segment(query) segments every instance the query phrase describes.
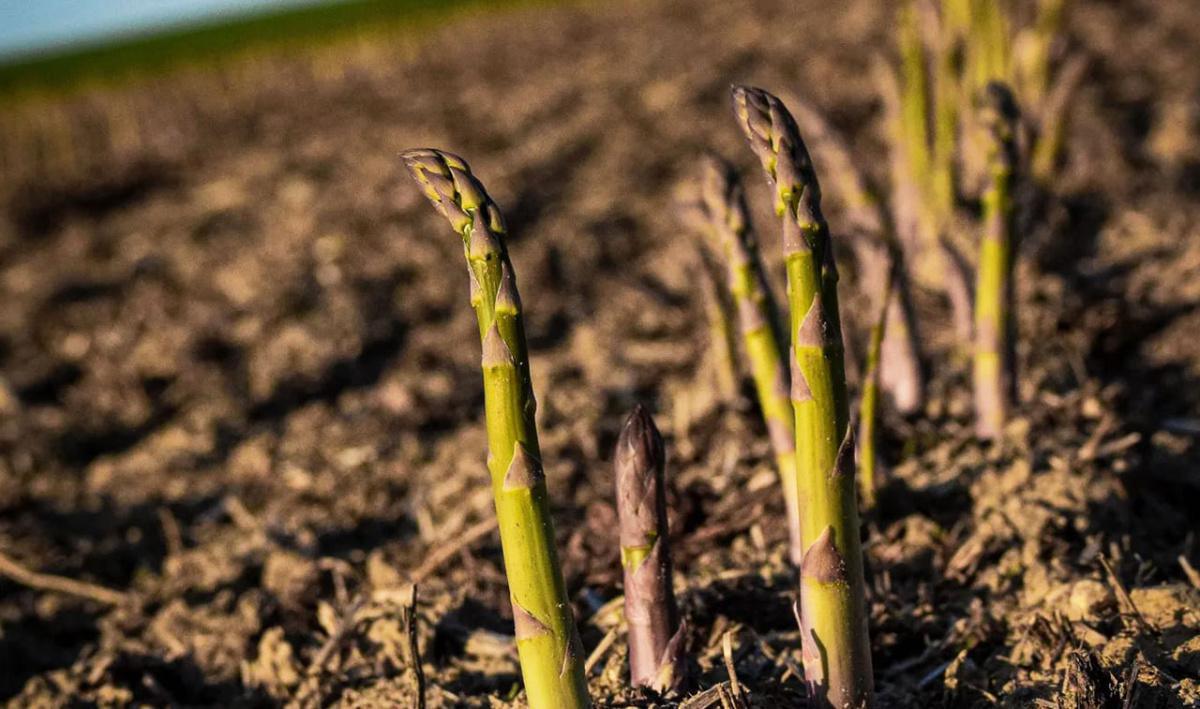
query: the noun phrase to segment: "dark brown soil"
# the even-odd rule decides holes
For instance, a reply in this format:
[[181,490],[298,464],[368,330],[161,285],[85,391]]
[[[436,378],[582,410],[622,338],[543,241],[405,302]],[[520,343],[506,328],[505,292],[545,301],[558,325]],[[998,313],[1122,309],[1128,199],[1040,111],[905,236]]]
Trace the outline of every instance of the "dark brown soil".
[[[779,259],[764,188],[729,114],[727,88],[737,80],[810,97],[853,142],[866,172],[882,177],[879,107],[866,71],[871,54],[890,42],[886,3],[777,0],[628,1],[469,18],[416,42],[374,43],[304,59],[265,59],[217,74],[194,73],[50,106],[86,128],[70,147],[9,159],[0,240],[0,551],[26,567],[128,592],[118,607],[0,580],[0,694],[16,706],[139,705],[416,705],[402,611],[406,584],[420,575],[418,634],[430,706],[492,707],[520,701],[508,603],[485,477],[478,348],[459,243],[411,185],[395,155],[405,147],[433,145],[466,155],[507,214],[528,323],[543,449],[570,592],[589,653],[617,626],[609,601],[620,595],[609,461],[619,421],[636,400],[650,405],[669,440],[678,577],[698,689],[731,689],[721,641],[730,632],[737,683],[753,707],[804,705],[784,529],[764,432],[749,402],[722,407],[711,392],[691,241],[672,214],[672,188],[711,146],[744,166],[766,251]],[[1070,42],[1091,59],[1061,180],[1026,242],[1019,276],[1021,409],[1005,445],[983,446],[971,437],[966,361],[955,350],[944,303],[922,294],[934,365],[934,397],[923,416],[885,420],[890,475],[866,530],[876,677],[882,706],[1200,707],[1200,592],[1183,565],[1200,566],[1200,70],[1200,6],[1191,0],[1077,3]],[[594,667],[591,686],[600,706],[651,706],[652,699],[627,690],[620,636]],[[95,151],[92,136],[110,118],[135,129],[113,151]],[[861,298],[849,297],[848,347],[862,351]],[[428,559],[475,534],[435,567]],[[722,706],[715,690],[688,706]],[[846,292],[860,289],[847,266]]]

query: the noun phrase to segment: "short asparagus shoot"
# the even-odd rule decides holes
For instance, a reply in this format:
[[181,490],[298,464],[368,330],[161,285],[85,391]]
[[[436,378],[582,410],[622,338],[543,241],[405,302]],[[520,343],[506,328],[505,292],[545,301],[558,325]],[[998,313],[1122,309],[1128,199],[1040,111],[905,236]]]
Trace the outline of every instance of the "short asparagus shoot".
[[463,238],[470,285],[470,301],[476,312],[481,340],[489,468],[514,619],[517,648],[528,702],[531,709],[573,709],[590,706],[584,675],[584,659],[558,560],[534,418],[535,408],[520,298],[504,239],[506,230],[498,208],[462,158],[439,150],[421,149],[404,152],[402,158],[427,197]]
[[820,187],[808,153],[792,116],[778,98],[758,88],[734,87],[735,116],[774,189],[776,213],[782,218],[792,345],[791,394],[796,424],[797,473],[801,506],[801,539],[805,549],[800,572],[801,589],[802,653],[813,705],[823,707],[861,707],[873,704],[873,680],[867,624],[863,568],[842,343],[837,294],[837,274],[828,227],[821,210]]
[[982,109],[981,122],[987,128],[988,143],[987,160],[989,180],[983,196],[984,222],[980,246],[975,303],[974,391],[977,435],[985,439],[995,439],[1001,435],[1011,406],[1013,381],[1013,360],[1010,334],[1013,326],[1011,308],[1012,304],[1013,190],[1018,157],[1016,143],[1017,111],[1011,92],[1001,83],[988,84]]
[[617,442],[614,462],[621,559],[625,586],[624,605],[628,631],[629,664],[632,684],[662,692],[678,690],[686,678],[686,665],[683,653],[684,633],[673,592],[664,476],[665,452],[662,438],[651,417],[639,404],[624,423]]

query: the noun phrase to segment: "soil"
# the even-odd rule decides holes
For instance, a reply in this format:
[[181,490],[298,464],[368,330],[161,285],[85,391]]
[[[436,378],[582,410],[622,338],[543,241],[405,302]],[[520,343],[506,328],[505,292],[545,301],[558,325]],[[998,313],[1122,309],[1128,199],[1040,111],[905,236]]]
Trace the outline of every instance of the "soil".
[[[809,97],[851,141],[864,172],[882,180],[886,162],[869,58],[891,41],[886,3],[799,0],[623,2],[471,16],[421,38],[249,61],[217,72],[196,71],[44,104],[40,126],[62,115],[78,127],[72,143],[45,141],[20,161],[10,141],[0,231],[0,551],[24,567],[121,591],[117,605],[0,580],[0,695],[14,705],[415,706],[418,683],[409,654],[408,583],[420,581],[414,624],[429,706],[495,707],[522,703],[507,595],[486,478],[477,337],[459,243],[412,185],[396,156],[402,148],[432,144],[466,156],[506,213],[527,318],[542,445],[566,576],[587,652],[615,638],[597,657],[590,681],[598,706],[675,705],[628,688],[616,603],[621,587],[613,527],[611,450],[621,419],[637,400],[651,407],[669,443],[674,554],[695,684],[686,706],[804,706],[792,574],[765,433],[749,397],[722,403],[713,392],[691,238],[677,222],[672,194],[704,149],[717,149],[742,166],[765,251],[777,269],[779,244],[764,184],[729,114],[728,85],[742,81]],[[1020,405],[1003,444],[980,444],[971,434],[968,368],[937,294],[918,293],[933,369],[932,397],[920,416],[885,416],[886,485],[864,520],[876,681],[880,707],[1200,707],[1200,594],[1196,537],[1200,518],[1200,6],[1191,0],[1076,3],[1069,44],[1091,62],[1074,110],[1066,161],[1024,243],[1018,280]],[[851,264],[844,268],[847,348],[860,357],[868,314]],[[10,116],[10,135],[33,120]]]

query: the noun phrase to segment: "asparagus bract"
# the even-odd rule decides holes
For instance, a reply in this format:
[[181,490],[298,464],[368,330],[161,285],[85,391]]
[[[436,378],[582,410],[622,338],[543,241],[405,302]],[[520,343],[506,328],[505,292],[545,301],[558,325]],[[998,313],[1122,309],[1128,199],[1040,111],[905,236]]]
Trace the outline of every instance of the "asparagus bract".
[[1010,340],[1012,291],[1013,197],[1014,174],[1018,157],[1016,144],[1017,112],[1011,93],[1003,84],[988,84],[981,120],[989,131],[988,160],[989,182],[983,195],[984,225],[980,248],[975,299],[974,385],[977,435],[983,438],[995,438],[1001,435],[1011,404],[1012,376],[1012,357]]
[[571,709],[590,706],[583,671],[584,660],[556,552],[534,416],[536,406],[531,381],[520,299],[504,239],[505,227],[499,210],[463,159],[436,149],[407,150],[401,157],[427,197],[463,238],[470,282],[470,301],[476,312],[481,340],[489,467],[513,612],[518,651],[528,702],[533,709]]
[[828,229],[820,206],[820,189],[812,163],[792,116],[776,97],[758,88],[734,87],[735,116],[775,191],[775,210],[783,221],[792,347],[791,394],[796,422],[798,492],[801,504],[801,540],[805,550],[801,566],[801,610],[804,665],[812,695],[818,706],[857,707],[872,703],[873,684],[866,616],[862,557],[848,422],[847,397],[837,295],[837,277]]
[[704,160],[695,193],[684,200],[684,214],[697,230],[708,235],[722,254],[727,265],[729,290],[733,297],[739,325],[762,413],[774,454],[784,494],[789,526],[789,550],[792,561],[798,565],[802,558],[795,464],[795,421],[788,390],[783,339],[776,305],[769,286],[750,224],[743,191],[730,166],[714,155]]
[[685,679],[684,636],[673,592],[664,477],[665,455],[662,437],[648,413],[639,404],[625,422],[618,439],[614,461],[621,556],[625,586],[624,606],[627,624],[631,681],[636,686],[646,686],[661,692],[679,689]]

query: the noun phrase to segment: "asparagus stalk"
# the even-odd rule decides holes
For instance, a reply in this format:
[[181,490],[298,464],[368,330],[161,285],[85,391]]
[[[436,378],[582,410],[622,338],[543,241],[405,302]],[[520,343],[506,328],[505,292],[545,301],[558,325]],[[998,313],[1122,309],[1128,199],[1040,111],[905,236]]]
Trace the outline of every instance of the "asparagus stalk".
[[777,310],[763,267],[750,223],[742,189],[731,167],[719,158],[710,155],[703,163],[695,194],[684,200],[683,213],[696,230],[709,236],[723,255],[728,271],[728,288],[734,300],[743,343],[748,357],[762,414],[774,453],[784,495],[789,527],[789,552],[793,563],[800,565],[803,549],[800,543],[800,514],[795,475],[795,421],[788,390],[784,341]]
[[[877,430],[878,404],[881,374],[880,361],[888,323],[892,297],[895,290],[895,275],[885,281],[879,314],[871,328],[862,387],[859,422],[859,442],[858,459],[859,482],[863,505],[868,509],[873,507],[875,503],[878,434]],[[898,271],[893,261],[892,272]]]
[[729,402],[737,399],[740,387],[737,357],[737,345],[733,313],[734,307],[725,288],[720,266],[712,254],[700,245],[697,250],[703,278],[702,295],[709,333],[709,353],[715,385],[722,401]]
[[1031,160],[1031,170],[1036,181],[1044,186],[1051,182],[1061,156],[1072,100],[1085,74],[1088,64],[1086,56],[1076,55],[1069,58],[1061,69],[1041,106],[1038,122],[1038,134]]
[[930,146],[930,91],[926,49],[921,39],[918,14],[914,3],[908,2],[900,10],[898,20],[898,42],[901,60],[900,69],[898,127],[897,134],[900,140],[897,146],[904,154],[903,164],[908,173],[901,178],[912,184],[914,213],[908,218],[913,219],[915,232],[908,235],[912,241],[906,245],[923,282],[937,283],[940,279],[937,269],[938,251],[931,246],[937,242],[936,217],[931,200],[933,156]]
[[684,630],[679,618],[672,585],[672,570],[669,550],[664,477],[665,456],[662,438],[652,419],[642,406],[637,405],[626,421],[618,438],[614,461],[621,556],[625,586],[624,606],[628,630],[629,659],[632,684],[664,692],[679,689],[685,680],[686,664],[683,652]]
[[1001,83],[988,84],[981,120],[988,130],[989,142],[987,155],[990,180],[983,196],[984,226],[980,247],[975,300],[975,332],[974,381],[977,436],[993,440],[1001,435],[1012,400],[1012,357],[1010,340],[1012,291],[1011,277],[1013,236],[1013,187],[1018,156],[1016,147],[1017,111],[1010,91]]
[[935,60],[934,67],[934,122],[929,193],[935,220],[939,233],[946,232],[953,217],[956,198],[954,164],[957,149],[958,113],[962,92],[958,65],[960,44],[953,21],[945,12],[939,17],[936,12],[927,11],[925,19]]
[[[802,100],[791,99],[792,112],[817,162],[824,167],[824,173],[832,176],[833,194],[840,197],[849,227],[856,237],[852,241],[859,266],[861,283],[875,286],[876,303],[889,303],[879,371],[880,386],[889,394],[896,409],[904,414],[914,413],[925,405],[925,378],[921,359],[918,330],[908,282],[903,267],[902,245],[896,237],[876,194],[856,166],[849,149],[816,107]],[[896,297],[891,299],[888,290],[896,290]]]
[[535,422],[535,408],[520,298],[504,238],[506,229],[498,208],[462,158],[438,150],[420,149],[404,152],[402,158],[427,197],[463,238],[470,282],[470,299],[477,315],[481,341],[488,448],[488,461],[514,618],[517,646],[528,702],[533,709],[571,709],[590,706],[583,671],[584,660],[557,556]]
[[1033,25],[1019,32],[1013,44],[1013,69],[1022,104],[1034,108],[1039,114],[1049,88],[1051,76],[1050,67],[1052,53],[1061,29],[1066,8],[1066,0],[1038,0],[1036,15]]
[[1010,51],[1011,37],[1010,22],[999,0],[973,0],[968,42],[968,75],[974,93],[983,92],[992,81],[1008,81],[1011,77],[1011,60]]
[[783,220],[792,348],[791,393],[796,422],[798,487],[801,504],[801,540],[805,550],[800,572],[801,586],[802,649],[807,680],[816,705],[826,707],[857,707],[872,704],[873,684],[865,602],[863,567],[847,411],[842,339],[837,302],[837,280],[828,228],[820,209],[820,189],[812,163],[792,116],[775,96],[754,87],[734,87],[735,116],[776,193],[775,210]]

